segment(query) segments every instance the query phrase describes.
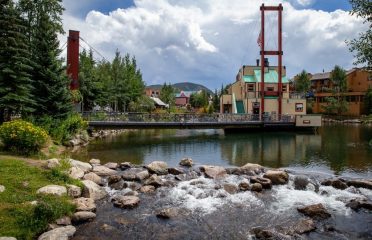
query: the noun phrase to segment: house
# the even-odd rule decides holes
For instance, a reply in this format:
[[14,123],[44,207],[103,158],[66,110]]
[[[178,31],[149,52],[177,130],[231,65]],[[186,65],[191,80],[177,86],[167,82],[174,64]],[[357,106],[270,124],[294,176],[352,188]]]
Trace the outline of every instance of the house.
[[149,97],[154,97],[159,98],[160,96],[161,91],[161,87],[146,87],[145,90],[145,95]]
[[198,91],[181,91],[180,93],[176,93],[175,100],[175,105],[178,106],[186,106],[190,101],[190,96],[195,93],[198,93]]
[[154,102],[156,108],[159,109],[164,109],[169,107],[169,105],[165,103],[160,99],[156,97],[150,97]]
[[[347,78],[347,86],[348,92],[342,93],[346,98],[348,105],[348,109],[345,115],[355,116],[359,116],[365,113],[364,97],[369,87],[372,88],[372,73],[364,69],[359,68],[355,68],[346,72]],[[320,113],[324,112],[324,107],[327,103],[326,98],[334,96],[333,89],[338,86],[331,80],[331,72],[324,72],[322,73],[316,73],[311,76],[311,89],[313,93],[314,97],[314,103],[312,109],[314,113]]]
[[280,114],[287,115],[302,115],[306,114],[306,101],[305,97],[298,94],[292,93],[289,89],[289,81],[286,75],[286,67],[282,68],[281,84],[279,83],[278,70],[278,66],[269,66],[269,62],[265,58],[264,77],[264,85],[262,90],[261,77],[261,67],[257,59],[257,66],[242,66],[236,76],[236,81],[228,88],[228,94],[222,95],[220,99],[220,113],[236,113],[241,114],[245,113],[259,115],[269,115],[274,118]]

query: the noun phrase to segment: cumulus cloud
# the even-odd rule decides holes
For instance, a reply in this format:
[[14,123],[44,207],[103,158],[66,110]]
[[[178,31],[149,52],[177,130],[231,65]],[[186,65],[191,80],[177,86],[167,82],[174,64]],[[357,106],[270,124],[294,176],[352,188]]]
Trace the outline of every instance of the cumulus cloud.
[[[263,4],[261,0],[242,0],[226,1],[222,0],[204,1],[178,0],[136,0],[131,8],[117,9],[107,14],[96,11],[90,11],[83,20],[66,13],[64,17],[64,29],[77,29],[81,31],[81,36],[99,51],[108,58],[112,58],[116,49],[135,55],[147,84],[189,81],[203,84],[211,88],[218,88],[222,85],[233,82],[237,71],[242,64],[249,65],[255,64],[255,59],[259,57],[259,49],[256,42],[259,33],[260,23],[259,5]],[[306,9],[300,10],[293,7],[290,2],[284,2],[283,24],[284,48],[284,63],[287,67],[287,74],[291,77],[303,69],[313,72],[330,69],[336,64],[348,68],[352,67],[353,59],[345,44],[345,40],[355,38],[358,33],[366,28],[360,20],[344,11],[327,12]],[[276,15],[269,13],[266,20],[268,27],[266,31],[268,47],[273,49],[277,46],[276,39]],[[265,4],[278,4],[279,0],[267,0]],[[297,0],[305,4],[310,0]],[[269,59],[275,65],[275,59]]]
[[315,0],[297,0],[297,3],[303,6],[307,6],[311,5],[314,1]]

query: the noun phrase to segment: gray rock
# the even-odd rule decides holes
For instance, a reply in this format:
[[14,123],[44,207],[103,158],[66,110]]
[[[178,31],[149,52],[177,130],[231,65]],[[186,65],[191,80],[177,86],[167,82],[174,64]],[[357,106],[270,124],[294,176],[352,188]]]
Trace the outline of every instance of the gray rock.
[[190,158],[184,158],[180,161],[179,165],[188,167],[192,167],[193,163],[193,160]]
[[257,174],[263,172],[264,168],[261,165],[257,164],[248,163],[243,166],[239,168],[241,169],[239,170],[247,171],[251,171],[256,173]]
[[167,219],[172,218],[174,218],[178,216],[179,212],[177,208],[167,208],[157,211],[156,216],[159,218]]
[[293,231],[298,234],[302,234],[310,232],[315,230],[316,228],[314,221],[311,219],[301,219],[299,222],[292,227]]
[[124,163],[120,163],[119,166],[122,170],[124,170],[132,168],[132,164],[128,162],[122,162]]
[[372,181],[368,180],[351,180],[347,182],[348,187],[349,186],[353,186],[357,188],[361,188],[372,189]]
[[12,237],[0,237],[0,240],[18,240],[16,238]]
[[148,186],[143,186],[140,188],[140,192],[145,193],[151,193],[155,191],[155,187],[150,185],[146,185]]
[[146,170],[139,172],[134,176],[136,176],[136,180],[142,181],[146,179],[150,176],[149,172]]
[[122,180],[122,176],[118,175],[112,175],[108,177],[107,181],[109,185],[114,184],[112,183],[116,183]]
[[288,173],[284,172],[286,171],[276,170],[269,170],[262,176],[265,178],[270,179],[273,185],[284,184],[286,184],[287,183],[289,178]]
[[252,231],[255,235],[256,239],[263,240],[291,240],[292,238],[293,237],[280,233],[273,229],[267,229],[256,228],[252,229]]
[[82,196],[87,198],[91,198],[95,200],[98,200],[103,198],[106,197],[107,193],[104,188],[101,187],[92,181],[88,180],[83,180],[82,182],[84,186],[83,192]]
[[200,169],[204,173],[206,177],[214,179],[218,179],[226,177],[227,173],[225,169],[223,167],[217,166],[212,166],[204,165],[206,166],[201,166]]
[[151,185],[155,187],[159,187],[163,185],[163,182],[161,178],[155,174],[154,174],[149,177],[149,178],[145,180],[144,185]]
[[75,167],[79,168],[86,173],[90,172],[92,169],[92,168],[91,164],[85,162],[77,161],[79,160],[70,159],[69,162],[72,167]]
[[234,184],[227,183],[223,185],[224,190],[230,194],[236,194],[234,193],[238,192],[238,186]]
[[150,173],[153,173],[159,175],[164,175],[168,174],[168,167],[167,163],[166,163],[162,161],[154,161],[146,166]]
[[104,164],[104,166],[111,169],[116,170],[117,167],[118,169],[119,165],[118,163],[109,162],[109,163]]
[[259,183],[253,183],[251,186],[251,191],[257,192],[261,192],[263,188],[261,184]]
[[127,191],[121,194],[123,196],[138,196],[138,192],[136,191],[128,190],[130,191]]
[[38,240],[67,240],[75,234],[76,230],[76,228],[72,226],[65,226],[67,227],[62,227],[56,228],[50,231],[44,233],[40,236],[39,236]]
[[6,188],[4,187],[6,186],[0,185],[0,193],[4,192]]
[[71,167],[68,172],[68,174],[71,178],[76,179],[82,179],[84,176],[84,171],[77,167]]
[[67,194],[67,190],[66,187],[57,185],[50,185],[43,187],[37,190],[37,194],[48,194],[60,196]]
[[325,186],[331,186],[337,189],[339,189],[343,190],[347,188],[348,186],[345,182],[339,179],[328,179],[324,181],[321,184]]
[[103,185],[104,182],[103,181],[102,177],[101,177],[96,174],[92,172],[85,174],[83,178],[85,180],[89,180],[94,182],[99,185]]
[[372,201],[356,199],[354,199],[345,205],[348,207],[349,207],[354,210],[357,211],[361,208],[364,208],[368,210],[372,210]]
[[71,225],[71,218],[67,216],[63,216],[65,217],[60,218],[55,221],[57,225],[59,225],[66,226]]
[[126,181],[133,181],[137,180],[137,177],[135,173],[133,172],[125,171],[122,175],[121,177]]
[[82,193],[82,191],[80,187],[73,185],[67,185],[67,195],[71,197],[76,198],[80,197]]
[[74,198],[73,202],[76,206],[76,211],[92,211],[92,212],[96,211],[96,205],[93,199],[89,198],[86,198],[83,197],[75,199]]
[[331,216],[322,204],[319,203],[319,204],[310,205],[305,207],[297,208],[298,211],[312,218],[321,219],[325,219],[331,217]]
[[266,178],[259,177],[255,176],[254,176],[250,178],[250,182],[253,183],[260,183],[263,189],[271,189],[272,185],[272,183],[270,179]]
[[108,176],[113,175],[117,173],[117,171],[111,169],[104,166],[98,165],[97,166],[93,166],[93,170],[91,170],[99,176]]
[[100,165],[100,160],[98,159],[92,159],[88,162],[92,165]]
[[309,180],[307,176],[303,176],[299,175],[300,176],[295,176],[294,181],[294,188],[297,190],[306,190],[308,183],[309,185]]
[[239,183],[239,188],[241,191],[245,191],[249,190],[250,186],[249,182],[247,180],[243,180],[243,181]]
[[168,168],[168,172],[173,175],[177,175],[184,174],[184,171],[182,169],[178,168]]
[[59,159],[55,158],[54,158],[47,160],[47,167],[48,169],[52,169],[57,167],[61,165],[60,164]]
[[127,187],[127,183],[123,180],[121,179],[119,182],[113,183],[109,185],[109,187],[116,190],[120,190]]
[[112,199],[114,206],[122,208],[132,208],[137,207],[140,201],[140,199],[136,196],[117,196]]
[[92,212],[86,211],[78,211],[80,212],[75,212],[72,217],[72,221],[75,223],[78,223],[90,221],[96,218],[96,214]]
[[135,191],[139,190],[142,186],[142,185],[136,182],[130,182],[129,184],[128,182],[127,188],[129,188],[134,191]]

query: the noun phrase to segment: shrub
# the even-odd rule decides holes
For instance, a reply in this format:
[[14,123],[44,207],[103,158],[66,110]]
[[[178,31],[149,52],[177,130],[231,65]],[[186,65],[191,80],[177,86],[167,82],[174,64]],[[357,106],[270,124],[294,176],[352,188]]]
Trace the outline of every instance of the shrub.
[[5,149],[16,153],[21,154],[29,155],[33,153],[37,153],[47,142],[49,138],[48,134],[45,130],[41,128],[36,126],[29,122],[21,120],[16,120],[12,121],[3,123],[0,127],[0,139],[2,140]]

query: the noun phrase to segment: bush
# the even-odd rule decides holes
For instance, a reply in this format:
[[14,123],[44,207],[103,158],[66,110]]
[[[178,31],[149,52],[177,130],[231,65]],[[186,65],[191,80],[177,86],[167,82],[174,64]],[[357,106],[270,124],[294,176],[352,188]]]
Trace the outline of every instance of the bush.
[[16,121],[7,122],[3,123],[0,127],[0,139],[2,140],[5,149],[16,153],[21,154],[29,155],[33,153],[37,153],[47,142],[49,138],[48,134],[45,130],[41,128],[36,126],[29,122],[21,120],[14,120]]

